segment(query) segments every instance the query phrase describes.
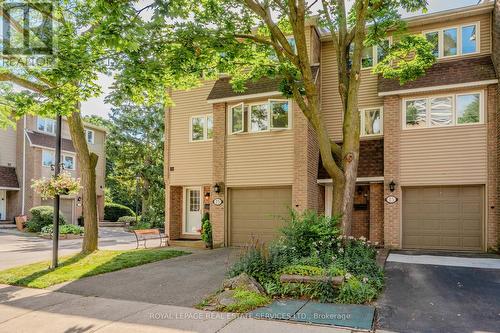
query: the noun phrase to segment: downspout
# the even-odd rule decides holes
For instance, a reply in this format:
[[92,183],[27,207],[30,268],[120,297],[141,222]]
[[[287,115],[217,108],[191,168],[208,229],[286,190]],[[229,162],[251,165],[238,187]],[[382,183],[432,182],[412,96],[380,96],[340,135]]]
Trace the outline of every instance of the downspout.
[[25,194],[26,174],[26,123],[27,125],[26,115],[24,115],[23,118],[23,160],[22,183],[22,193],[21,191],[22,196],[21,215],[25,215]]

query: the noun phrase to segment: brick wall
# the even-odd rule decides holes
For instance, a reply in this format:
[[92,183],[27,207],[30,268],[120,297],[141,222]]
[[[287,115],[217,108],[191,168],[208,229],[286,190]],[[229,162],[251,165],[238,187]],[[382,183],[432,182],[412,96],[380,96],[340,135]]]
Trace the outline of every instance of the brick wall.
[[170,237],[172,239],[179,239],[181,235],[182,228],[183,194],[183,190],[181,186],[169,186],[166,191],[166,224],[165,228],[166,232]]
[[318,197],[320,193],[320,189],[317,180],[319,156],[319,150],[315,133],[300,109],[294,102],[293,106],[294,154],[294,177],[292,191],[292,200],[293,208],[299,211],[310,209],[318,210]]
[[370,201],[370,223],[369,238],[371,242],[377,243],[381,246],[384,242],[384,185],[380,183],[370,183]]
[[498,209],[498,181],[497,177],[498,173],[498,144],[497,127],[498,122],[497,112],[498,104],[497,106],[498,86],[496,85],[492,85],[487,88],[487,117],[488,121],[487,125],[488,129],[488,167],[487,210],[488,219],[487,230],[487,248],[497,248],[499,240],[498,233]]
[[[213,145],[213,184],[218,184],[222,187],[220,193],[211,192],[211,205],[210,209],[213,234],[213,241],[215,247],[225,246],[225,213],[226,199],[225,194],[227,193],[224,182],[225,180],[225,156],[226,112],[226,103],[217,103],[213,105],[213,132],[214,134],[212,143]],[[223,199],[224,203],[219,206],[213,205],[213,200],[217,198]]]
[[[395,196],[399,199],[395,204],[389,204],[384,201],[384,243],[386,247],[395,248],[401,247],[400,231],[401,233],[401,187],[399,186],[400,164],[399,159],[400,153],[401,103],[398,96],[390,96],[384,98],[384,177],[385,184],[384,189],[384,197],[391,194]],[[395,192],[390,192],[388,186],[392,179],[397,184]]]
[[370,197],[369,193],[370,187],[367,185],[358,185],[355,190],[354,201],[354,205],[352,225],[352,235],[357,238],[362,237],[369,238],[370,221],[369,198]]

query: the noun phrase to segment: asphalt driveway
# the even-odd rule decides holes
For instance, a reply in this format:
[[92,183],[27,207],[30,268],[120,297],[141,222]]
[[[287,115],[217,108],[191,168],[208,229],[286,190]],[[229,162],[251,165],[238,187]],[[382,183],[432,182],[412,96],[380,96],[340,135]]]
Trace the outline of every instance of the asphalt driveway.
[[377,303],[378,311],[378,326],[381,331],[398,332],[440,332],[460,333],[487,332],[500,332],[500,259],[488,258],[467,258],[453,257],[449,258],[437,256],[429,256],[424,260],[416,256],[408,261],[402,255],[403,260],[392,261],[390,256],[386,264],[386,285],[384,293]]
[[192,254],[122,270],[86,278],[52,287],[52,290],[85,296],[92,296],[123,300],[138,301],[157,304],[184,306],[193,306],[220,288],[226,273],[230,266],[236,259],[240,253],[239,249],[226,248],[211,250],[193,250],[185,248],[193,253]]

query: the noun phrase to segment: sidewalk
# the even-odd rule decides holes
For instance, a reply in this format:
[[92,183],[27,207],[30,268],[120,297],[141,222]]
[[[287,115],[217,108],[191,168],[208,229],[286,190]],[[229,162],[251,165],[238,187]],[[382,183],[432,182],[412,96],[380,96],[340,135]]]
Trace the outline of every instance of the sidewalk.
[[239,317],[233,314],[202,311],[190,308],[114,299],[82,296],[52,291],[0,285],[0,332],[13,333],[21,332],[54,333],[62,332],[69,333],[77,333],[96,332],[103,333],[144,332],[148,333],[159,332],[177,333],[184,332],[207,332],[211,333],[220,332],[225,333],[236,332],[240,333],[255,332],[292,333],[296,332],[313,333],[350,333],[350,330],[339,329],[274,321],[261,320]]

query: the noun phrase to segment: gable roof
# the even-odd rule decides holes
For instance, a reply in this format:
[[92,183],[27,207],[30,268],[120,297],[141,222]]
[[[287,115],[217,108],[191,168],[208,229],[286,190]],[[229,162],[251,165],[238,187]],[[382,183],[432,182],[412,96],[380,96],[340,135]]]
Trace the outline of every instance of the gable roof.
[[[255,81],[249,81],[245,83],[245,91],[241,92],[236,92],[234,91],[230,82],[231,78],[229,77],[224,77],[217,80],[214,85],[207,98],[207,101],[221,100],[254,95],[269,94],[281,94],[279,87],[281,80],[280,78],[268,78],[264,77]],[[311,66],[313,78],[317,76],[320,66],[317,65]]]
[[[52,135],[37,132],[27,131],[26,133],[30,142],[31,146],[36,146],[48,148],[55,149],[56,141],[56,137]],[[76,152],[76,151],[71,140],[63,138],[62,143],[61,150],[69,152]]]
[[0,166],[0,188],[19,189],[19,185],[16,173],[14,167]]
[[453,61],[439,62],[434,64],[431,68],[427,70],[425,75],[415,80],[401,86],[398,80],[384,78],[379,74],[378,93],[387,93],[405,90],[453,85],[470,83],[497,79],[495,69],[490,55],[481,57],[464,59]]

